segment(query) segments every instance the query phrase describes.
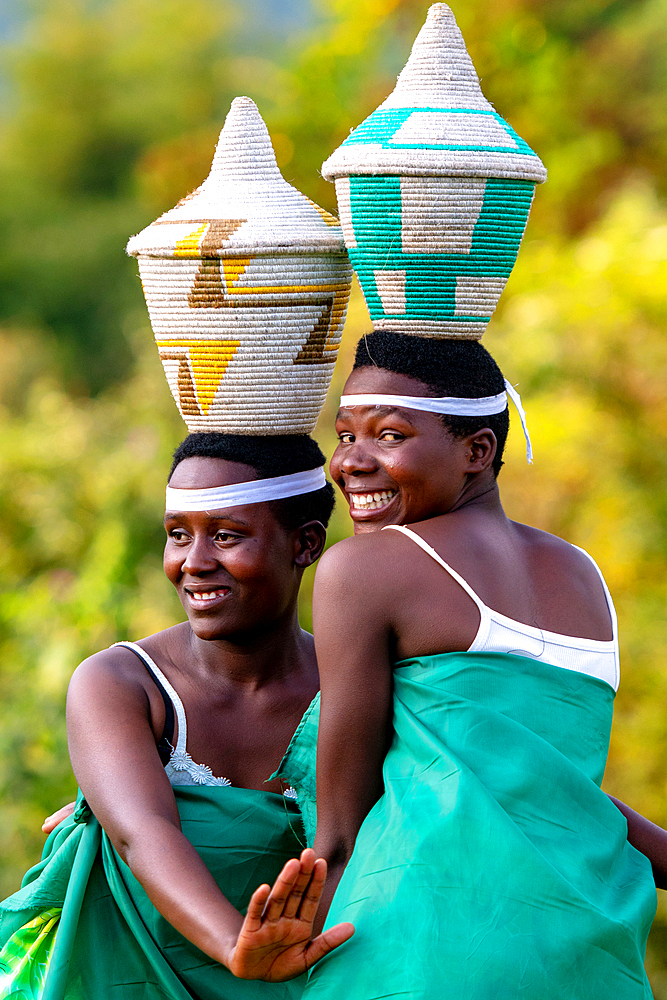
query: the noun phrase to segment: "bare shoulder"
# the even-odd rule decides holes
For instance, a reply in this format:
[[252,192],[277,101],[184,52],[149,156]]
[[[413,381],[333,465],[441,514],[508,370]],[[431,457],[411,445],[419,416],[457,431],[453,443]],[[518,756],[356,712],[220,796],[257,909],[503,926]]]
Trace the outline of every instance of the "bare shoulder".
[[316,572],[313,594],[313,616],[316,648],[329,628],[339,632],[343,623],[346,634],[373,642],[394,629],[396,613],[396,582],[405,583],[404,558],[392,536],[398,533],[381,531],[354,536],[334,545],[324,554]]
[[386,571],[401,552],[401,547],[396,538],[397,532],[389,531],[378,531],[359,535],[337,542],[326,551],[319,561],[316,573],[316,580],[321,584],[343,583],[352,585],[356,583],[366,587],[369,581],[386,575]]
[[[75,670],[70,681],[68,692],[68,705],[76,704],[80,699],[89,704],[91,700],[107,700],[111,697],[130,698],[139,697],[143,704],[151,696],[154,685],[142,661],[132,649],[118,645],[99,651],[82,661]],[[168,629],[161,633],[157,633],[140,640],[139,644],[152,656],[156,655],[164,644],[164,636],[173,630]]]
[[[92,655],[81,662],[73,673],[71,683],[81,684],[94,683],[107,683],[119,685],[133,684],[138,681],[142,682],[149,676],[144,665],[136,652],[124,645],[114,645]],[[159,661],[167,651],[171,652],[183,643],[183,634],[187,629],[187,623],[181,623],[135,641],[152,659]]]
[[112,647],[96,653],[82,661],[73,672],[68,689],[68,704],[70,708],[82,699],[89,703],[90,699],[107,698],[112,695],[118,695],[121,691],[138,692],[142,687],[139,669],[141,665],[136,655],[130,650],[124,647]]
[[532,559],[537,563],[542,571],[547,570],[551,575],[566,577],[571,590],[582,585],[588,592],[592,586],[602,592],[599,571],[592,557],[580,548],[551,533],[513,521],[515,528],[528,548]]

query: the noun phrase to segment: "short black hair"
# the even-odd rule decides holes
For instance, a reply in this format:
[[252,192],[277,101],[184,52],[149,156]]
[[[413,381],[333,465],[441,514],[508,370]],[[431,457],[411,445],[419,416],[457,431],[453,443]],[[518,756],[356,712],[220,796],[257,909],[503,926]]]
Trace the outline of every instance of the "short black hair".
[[[324,465],[325,458],[317,443],[307,435],[281,435],[265,437],[211,432],[189,434],[175,451],[169,477],[183,460],[194,457],[215,458],[249,465],[256,471],[258,479],[268,478],[311,470]],[[326,485],[318,490],[297,496],[268,502],[277,520],[286,530],[291,531],[314,519],[327,526],[336,501],[333,485],[327,481]]]
[[[479,341],[440,339],[376,330],[362,338],[357,346],[353,370],[369,366],[408,376],[422,382],[437,396],[479,397],[495,395],[505,391],[504,377],[496,362]],[[443,415],[441,419],[447,430],[456,437],[465,437],[487,427],[493,431],[497,440],[497,449],[493,464],[493,472],[497,476],[503,464],[502,457],[509,428],[509,413],[507,407],[502,413],[485,416],[470,416]]]

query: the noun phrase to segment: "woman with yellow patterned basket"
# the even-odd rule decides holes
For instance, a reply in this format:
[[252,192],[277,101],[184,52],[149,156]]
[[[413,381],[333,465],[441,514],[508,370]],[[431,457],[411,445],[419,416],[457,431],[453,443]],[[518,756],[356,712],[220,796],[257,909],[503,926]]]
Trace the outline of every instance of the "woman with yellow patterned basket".
[[112,996],[140,1000],[298,1000],[304,969],[353,933],[349,924],[312,942],[310,931],[326,868],[309,850],[300,856],[300,815],[287,787],[268,780],[319,683],[312,639],[298,624],[297,599],[302,573],[321,553],[334,498],[317,444],[308,436],[320,412],[334,364],[350,288],[351,270],[337,222],[285,182],[278,170],[266,127],[251,100],[235,99],[220,138],[210,176],[199,189],[129,243],[137,256],[157,344],[172,392],[191,433],[177,451],[167,487],[165,569],[182,602],[189,620],[136,643],[123,642],[88,659],[75,672],[68,694],[68,737],[72,764],[83,795],[73,815],[58,826],[46,843],[42,861],[26,875],[22,889],[0,905],[0,997],[18,1000],[108,1000]]

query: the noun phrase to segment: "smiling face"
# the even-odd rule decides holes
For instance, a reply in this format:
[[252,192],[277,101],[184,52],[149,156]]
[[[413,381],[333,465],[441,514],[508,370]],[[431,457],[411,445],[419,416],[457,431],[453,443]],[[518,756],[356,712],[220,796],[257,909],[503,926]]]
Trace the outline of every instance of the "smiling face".
[[[255,637],[267,631],[287,615],[294,613],[302,569],[320,554],[308,551],[301,536],[302,530],[289,531],[277,521],[269,504],[261,502],[217,511],[167,511],[165,518],[167,537],[164,554],[165,573],[176,589],[195,634],[202,639]],[[178,489],[198,489],[229,485],[258,479],[256,471],[245,464],[214,458],[193,457],[181,461],[172,474],[169,485]]]
[[[465,438],[455,438],[444,426],[438,415],[412,409],[370,405],[340,408],[335,427],[340,440],[330,464],[330,473],[348,500],[356,534],[376,530],[390,524],[415,523],[456,509],[484,490],[496,488],[491,465],[495,448],[495,436],[487,429]],[[372,367],[362,367],[352,372],[345,386],[344,394],[371,393],[431,397],[432,391],[422,382],[407,376]]]

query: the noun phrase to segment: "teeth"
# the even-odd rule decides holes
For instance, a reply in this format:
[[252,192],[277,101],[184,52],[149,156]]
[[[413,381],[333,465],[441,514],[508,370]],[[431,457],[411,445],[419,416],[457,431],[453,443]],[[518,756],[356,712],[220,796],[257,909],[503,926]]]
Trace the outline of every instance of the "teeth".
[[224,591],[220,590],[210,592],[192,593],[191,594],[192,599],[196,601],[203,601],[210,600],[219,596],[223,595]]
[[357,509],[372,510],[384,507],[388,501],[392,499],[395,495],[395,491],[383,491],[379,492],[364,494],[350,494],[351,503],[353,508]]

